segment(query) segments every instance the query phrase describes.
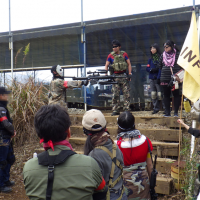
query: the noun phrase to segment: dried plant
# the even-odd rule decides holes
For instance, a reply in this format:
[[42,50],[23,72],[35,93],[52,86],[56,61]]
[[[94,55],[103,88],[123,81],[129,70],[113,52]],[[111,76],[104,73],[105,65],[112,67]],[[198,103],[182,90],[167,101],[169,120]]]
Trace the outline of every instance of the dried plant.
[[15,68],[17,64],[17,58],[21,52],[21,50],[24,48],[22,47],[19,49],[18,50],[15,57]]
[[25,50],[23,51],[24,55],[23,62],[23,67],[24,65],[26,56],[28,55],[30,48],[30,44],[29,42],[27,46],[25,46]]
[[17,133],[15,140],[16,145],[20,146],[24,144],[25,140],[30,142],[36,139],[37,138],[34,129],[34,116],[38,109],[43,105],[47,104],[48,100],[47,99],[47,93],[48,91],[46,87],[41,83],[35,84],[33,78],[29,77],[25,82],[26,83],[22,83],[15,81],[13,81],[12,87],[9,89],[12,90],[12,97],[10,101],[9,100],[8,109],[10,110],[11,116],[13,120],[13,124]]

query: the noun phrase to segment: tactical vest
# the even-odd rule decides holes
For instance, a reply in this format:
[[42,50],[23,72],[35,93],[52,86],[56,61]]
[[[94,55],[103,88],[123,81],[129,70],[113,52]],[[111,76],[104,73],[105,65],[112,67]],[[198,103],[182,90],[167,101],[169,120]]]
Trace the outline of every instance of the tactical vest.
[[[112,164],[111,171],[109,179],[107,195],[106,196],[106,200],[110,200],[110,189],[112,189],[121,179],[122,177],[123,179],[123,165],[122,167],[120,163],[116,158],[116,153],[117,147],[115,143],[113,143],[112,152],[112,153],[108,150],[109,149],[103,146],[98,146],[94,148],[101,149],[107,153],[110,157],[112,161]],[[122,172],[121,174],[114,182],[112,181],[114,176],[115,166],[119,167],[120,168]],[[123,188],[121,192],[121,194],[119,198],[116,200],[121,200],[122,198],[122,196],[124,192],[124,185]]]
[[114,56],[114,60],[112,65],[111,66],[113,67],[114,71],[123,71],[127,69],[128,65],[124,57],[123,58],[123,54],[126,52],[124,51],[120,51],[120,54],[117,55],[115,52],[111,52],[111,56],[112,55]]

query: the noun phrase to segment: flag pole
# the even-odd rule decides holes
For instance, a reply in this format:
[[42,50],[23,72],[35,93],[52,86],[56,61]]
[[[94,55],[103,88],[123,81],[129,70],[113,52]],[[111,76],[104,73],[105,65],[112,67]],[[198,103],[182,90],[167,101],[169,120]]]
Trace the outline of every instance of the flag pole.
[[[179,154],[178,159],[178,190],[180,190],[179,184],[180,178],[180,156],[181,142],[181,124],[179,124],[179,152],[178,156]],[[182,95],[181,102],[181,106],[180,119],[182,119],[182,115],[183,101],[183,93]]]
[[[191,139],[191,147],[190,158],[191,160],[194,152],[195,146],[195,138],[192,134]],[[192,128],[196,128],[196,120],[192,120]],[[197,20],[197,17],[196,15],[196,22],[197,21],[198,21],[197,26],[198,32],[199,34],[200,33],[199,31],[199,19]],[[194,11],[192,12],[195,12],[195,15],[196,13],[195,8],[195,0],[193,0],[193,7]],[[199,35],[198,33],[198,45],[199,43]],[[199,44],[198,47],[199,49]]]

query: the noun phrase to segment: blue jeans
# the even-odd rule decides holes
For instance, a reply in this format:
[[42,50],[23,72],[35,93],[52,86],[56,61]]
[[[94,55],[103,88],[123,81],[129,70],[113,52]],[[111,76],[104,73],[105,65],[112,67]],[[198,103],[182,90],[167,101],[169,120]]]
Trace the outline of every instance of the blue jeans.
[[4,138],[3,143],[0,144],[0,187],[3,187],[5,182],[9,181],[10,176],[10,172],[11,164],[9,163],[10,159],[14,156],[12,147],[10,145],[10,139],[5,139]]

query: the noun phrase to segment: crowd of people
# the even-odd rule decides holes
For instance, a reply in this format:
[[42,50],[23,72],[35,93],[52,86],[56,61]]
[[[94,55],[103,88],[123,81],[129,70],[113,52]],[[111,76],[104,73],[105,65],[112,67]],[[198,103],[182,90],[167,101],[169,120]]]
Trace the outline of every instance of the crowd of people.
[[[153,110],[152,114],[158,113],[160,109],[162,100],[163,99],[162,105],[164,110],[164,117],[171,117],[171,111],[170,106],[171,98],[172,94],[174,98],[174,116],[178,118],[178,111],[180,104],[181,96],[180,92],[181,84],[179,84],[175,89],[172,82],[171,83],[172,78],[177,72],[181,70],[180,66],[177,63],[178,58],[179,54],[179,50],[174,42],[168,39],[164,44],[164,50],[165,51],[161,52],[159,47],[156,43],[150,46],[150,58],[148,62],[146,70],[149,74],[150,85],[152,102],[153,104]],[[112,116],[120,114],[120,89],[123,93],[123,111],[130,111],[130,87],[129,82],[132,76],[132,72],[131,63],[128,54],[124,51],[121,50],[121,43],[117,40],[113,40],[112,45],[113,51],[108,55],[105,66],[105,70],[109,70],[111,74],[115,74],[116,77],[115,80],[118,83],[112,85],[112,91],[113,95],[112,102]],[[128,78],[120,78],[126,74]],[[139,87],[139,84],[135,87]]]
[[150,199],[149,180],[153,168],[149,152],[149,145],[152,152],[153,148],[151,142],[148,138],[143,135],[136,129],[134,116],[128,111],[122,112],[117,120],[118,126],[117,141],[113,141],[109,133],[106,128],[107,123],[103,114],[100,110],[92,109],[85,113],[82,120],[83,131],[87,138],[84,148],[84,155],[76,154],[69,142],[71,134],[70,128],[71,122],[66,108],[57,104],[42,106],[36,114],[34,121],[35,129],[41,142],[43,142],[44,152],[26,162],[23,170],[24,182],[27,196],[31,199],[54,199],[59,200],[67,198],[77,200],[99,200],[124,200],[137,198],[138,199]]
[[[62,68],[58,65],[53,66],[51,70],[54,79],[50,82],[49,105],[43,106],[37,112],[34,119],[34,124],[36,132],[45,150],[44,152],[26,162],[23,171],[24,183],[27,196],[31,199],[49,200],[53,199],[60,200],[64,199],[83,200],[104,200],[151,199],[150,188],[150,183],[151,173],[153,168],[150,154],[153,149],[151,141],[136,129],[134,116],[130,111],[130,89],[129,82],[132,76],[132,70],[130,60],[126,52],[120,50],[121,44],[116,39],[112,43],[113,52],[108,55],[105,67],[107,71],[110,64],[110,72],[115,74],[117,84],[113,84],[112,89],[113,94],[112,105],[112,116],[119,115],[117,119],[118,129],[116,133],[118,139],[114,142],[106,128],[107,123],[105,117],[101,111],[94,109],[87,111],[84,115],[82,120],[83,132],[87,137],[84,149],[84,155],[75,153],[69,141],[71,134],[70,128],[71,122],[67,110],[67,106],[64,93],[67,88],[75,88],[88,85],[88,81],[64,81]],[[181,69],[177,64],[178,54],[179,50],[172,41],[168,40],[164,44],[164,50],[163,54],[156,43],[150,47],[151,56],[146,69],[149,74],[151,92],[151,96],[153,104],[153,114],[158,113],[163,98],[163,105],[165,109],[165,117],[171,116],[170,111],[170,98],[172,93],[174,97],[174,116],[178,117],[178,110],[181,102],[179,88],[170,87],[171,77]],[[0,87],[0,183],[0,192],[12,192],[11,186],[15,184],[14,181],[10,181],[10,167],[15,161],[12,145],[12,139],[16,134],[7,108],[8,96],[9,92],[4,87]],[[124,97],[124,112],[120,113],[120,89],[122,89]],[[178,123],[182,123],[188,130],[188,132],[196,136],[200,135],[198,130],[194,130],[185,125],[182,120],[178,120]],[[121,77],[128,70],[127,78]]]

